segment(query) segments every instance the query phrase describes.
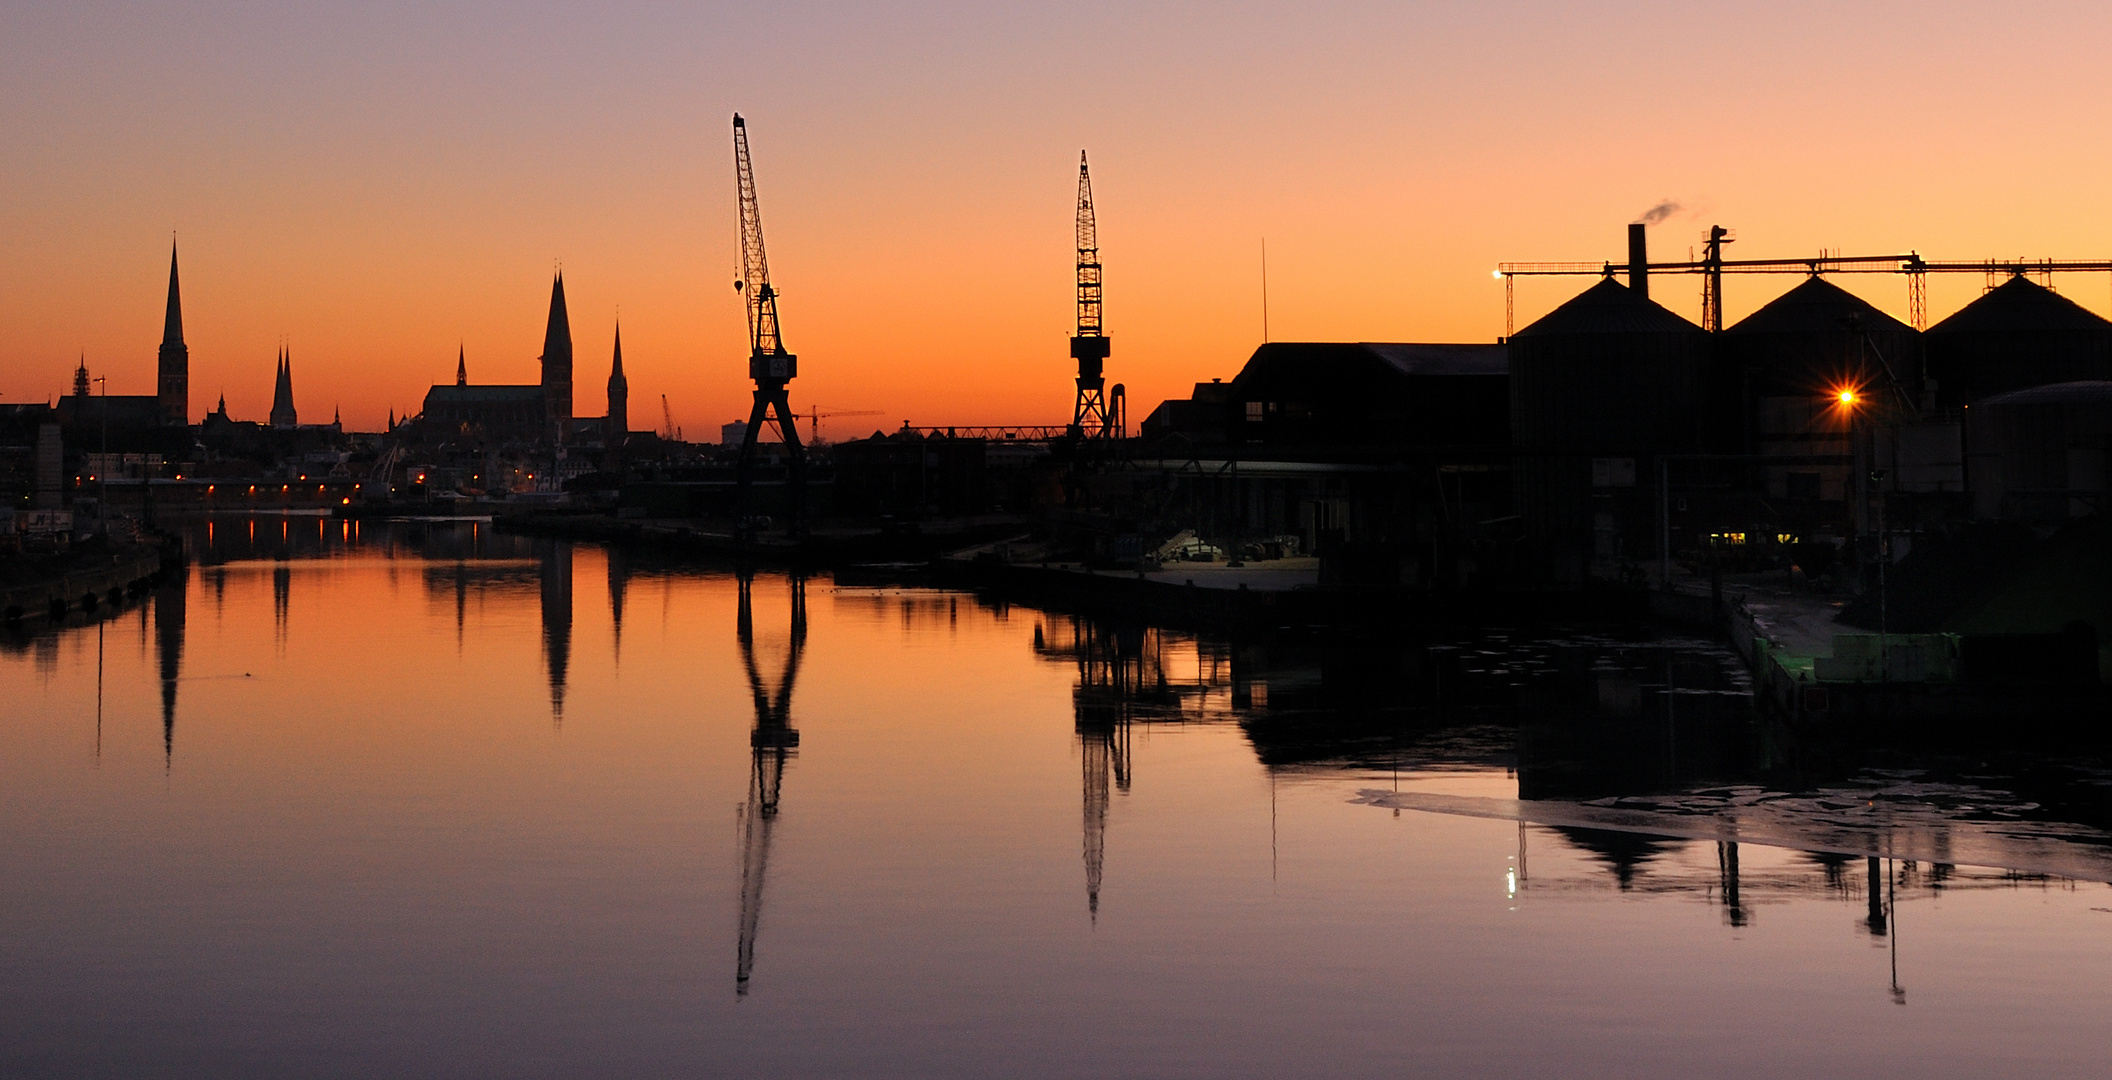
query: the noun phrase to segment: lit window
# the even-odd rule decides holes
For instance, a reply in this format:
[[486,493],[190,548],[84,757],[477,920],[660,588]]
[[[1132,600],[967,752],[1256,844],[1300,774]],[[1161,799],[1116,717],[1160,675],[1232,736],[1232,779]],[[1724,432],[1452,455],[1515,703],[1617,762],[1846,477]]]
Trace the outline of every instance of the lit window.
[[1261,422],[1265,416],[1266,406],[1264,402],[1256,401],[1247,401],[1245,405],[1245,417],[1248,422]]

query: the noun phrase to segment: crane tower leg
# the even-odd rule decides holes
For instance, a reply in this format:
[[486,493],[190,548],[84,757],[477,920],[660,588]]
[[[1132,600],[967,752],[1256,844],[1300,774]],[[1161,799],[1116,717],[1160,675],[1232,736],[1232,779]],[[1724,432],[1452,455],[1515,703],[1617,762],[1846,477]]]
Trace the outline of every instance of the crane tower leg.
[[805,456],[784,384],[772,381],[759,385],[754,392],[754,401],[741,449],[737,467],[738,527],[745,532],[751,528],[749,522],[753,516],[752,487],[757,466],[759,437],[766,423],[775,425],[781,435],[787,456],[788,531],[793,536],[803,535],[803,496]]

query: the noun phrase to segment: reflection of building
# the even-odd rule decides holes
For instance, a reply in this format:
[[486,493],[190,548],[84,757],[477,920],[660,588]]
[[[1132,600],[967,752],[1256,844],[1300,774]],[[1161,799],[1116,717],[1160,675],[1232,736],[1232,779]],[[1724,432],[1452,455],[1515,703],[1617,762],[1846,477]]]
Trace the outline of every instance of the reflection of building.
[[544,551],[539,576],[544,659],[549,683],[552,714],[555,723],[562,723],[568,670],[572,617],[572,578],[573,544],[563,541],[552,541]]
[[172,763],[177,693],[186,634],[188,574],[179,568],[172,580],[164,584],[155,594],[153,616],[161,691],[161,707],[164,726],[165,765]]
[[630,573],[629,557],[621,545],[611,545],[605,548],[607,583],[612,623],[612,645],[616,662],[620,665],[625,596]]
[[739,997],[747,994],[754,963],[772,831],[778,812],[784,771],[799,742],[799,733],[791,726],[790,707],[806,636],[805,579],[796,574],[789,578],[791,633],[785,665],[775,687],[766,683],[757,664],[754,645],[752,574],[743,570],[738,576],[737,636],[755,708],[755,722],[751,734],[752,762],[748,800],[742,812],[742,876],[737,952],[736,992]]

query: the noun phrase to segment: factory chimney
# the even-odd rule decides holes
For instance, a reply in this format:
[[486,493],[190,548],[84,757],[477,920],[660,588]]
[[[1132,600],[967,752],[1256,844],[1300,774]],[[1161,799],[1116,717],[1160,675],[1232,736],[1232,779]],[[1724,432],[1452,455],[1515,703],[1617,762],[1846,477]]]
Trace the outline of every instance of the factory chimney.
[[1628,225],[1629,275],[1629,288],[1639,296],[1647,298],[1649,294],[1646,224],[1639,221]]

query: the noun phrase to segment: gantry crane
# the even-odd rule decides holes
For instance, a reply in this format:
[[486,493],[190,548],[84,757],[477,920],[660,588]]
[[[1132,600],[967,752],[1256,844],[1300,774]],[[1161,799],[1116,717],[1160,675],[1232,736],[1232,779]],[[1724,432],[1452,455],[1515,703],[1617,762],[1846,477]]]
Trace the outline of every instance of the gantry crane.
[[1097,229],[1086,156],[1082,149],[1076,213],[1077,273],[1077,332],[1071,342],[1071,354],[1078,362],[1074,416],[1070,429],[1073,436],[1088,438],[1118,437],[1120,428],[1111,422],[1102,365],[1110,354],[1110,340],[1102,331],[1102,269],[1097,250]]
[[780,335],[775,290],[770,283],[747,132],[742,116],[733,115],[742,252],[741,276],[734,288],[744,296],[751,343],[750,374],[755,383],[754,402],[738,460],[737,476],[740,528],[745,533],[752,519],[750,499],[759,437],[766,422],[775,424],[784,444],[788,463],[789,531],[796,535],[803,529],[800,515],[806,459],[788,399],[787,386],[797,373],[797,356],[785,350]]
[[805,580],[796,573],[789,580],[791,604],[791,640],[784,670],[774,690],[766,686],[755,659],[752,606],[753,574],[744,570],[737,574],[737,634],[755,708],[755,724],[751,733],[752,767],[748,800],[741,817],[742,876],[737,950],[736,995],[745,997],[753,970],[772,831],[777,816],[785,767],[799,744],[799,733],[791,727],[790,705],[806,637]]

